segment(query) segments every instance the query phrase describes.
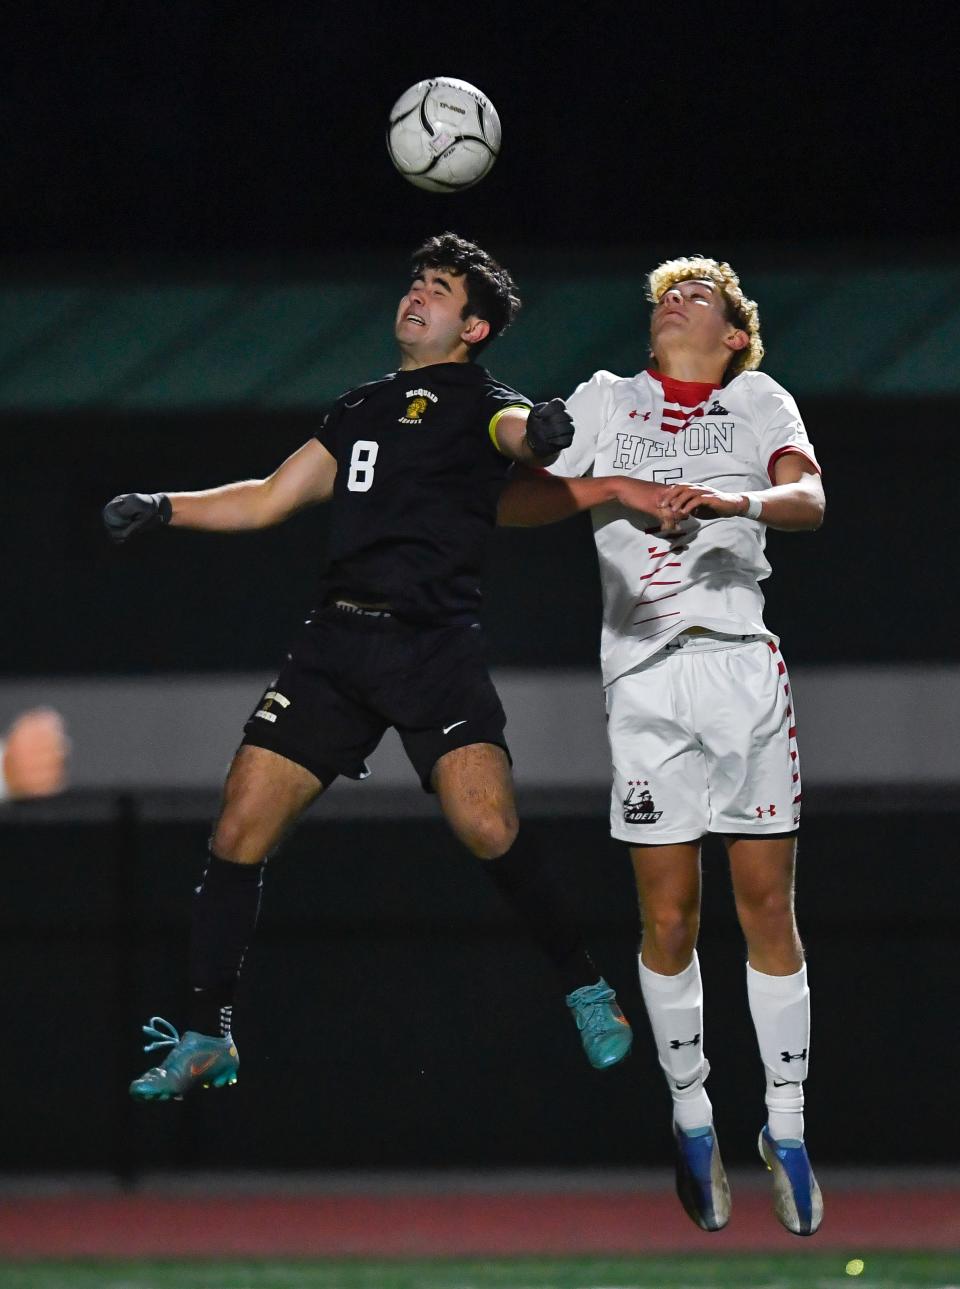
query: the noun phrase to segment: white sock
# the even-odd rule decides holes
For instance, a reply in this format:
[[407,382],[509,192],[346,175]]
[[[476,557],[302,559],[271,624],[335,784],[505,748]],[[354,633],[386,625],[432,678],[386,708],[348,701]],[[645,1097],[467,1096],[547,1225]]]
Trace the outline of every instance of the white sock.
[[810,1020],[809,997],[805,963],[797,973],[786,976],[771,976],[757,971],[748,963],[746,968],[748,1001],[766,1077],[766,1102],[770,1135],[776,1140],[804,1140],[804,1108],[803,1082],[807,1074],[810,1043]]
[[639,959],[640,985],[658,1054],[672,1097],[675,1124],[687,1131],[712,1124],[712,1107],[703,1085],[709,1071],[703,1052],[703,1017],[702,986],[698,958],[695,952],[691,963],[677,975],[665,975],[652,971]]

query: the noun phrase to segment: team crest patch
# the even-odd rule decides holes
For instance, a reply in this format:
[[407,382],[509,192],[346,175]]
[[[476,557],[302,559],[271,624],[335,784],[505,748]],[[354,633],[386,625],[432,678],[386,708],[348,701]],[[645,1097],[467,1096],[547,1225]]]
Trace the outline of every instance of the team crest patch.
[[657,810],[649,788],[648,781],[628,781],[628,791],[623,801],[623,813],[625,822],[632,824],[652,824],[661,818],[663,811]]
[[431,403],[436,404],[439,398],[431,391],[426,389],[414,389],[406,392],[406,396],[409,401],[404,416],[398,418],[400,424],[419,425],[423,417]]
[[264,695],[261,705],[254,714],[257,718],[265,720],[271,723],[276,723],[278,712],[272,709],[275,703],[282,710],[290,706],[291,700],[275,690],[268,690]]

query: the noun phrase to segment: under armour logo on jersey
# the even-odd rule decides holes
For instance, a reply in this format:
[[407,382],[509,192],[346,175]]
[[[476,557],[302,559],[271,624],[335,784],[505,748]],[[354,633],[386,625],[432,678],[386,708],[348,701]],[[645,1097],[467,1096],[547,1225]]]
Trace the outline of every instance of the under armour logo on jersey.
[[675,1039],[670,1041],[669,1045],[670,1049],[676,1051],[685,1046],[692,1046],[696,1047],[700,1045],[701,1034],[698,1032],[689,1040],[679,1040]]
[[781,1060],[786,1063],[797,1060],[800,1061],[805,1061],[807,1058],[807,1049],[805,1047],[800,1053],[793,1054],[788,1051],[781,1051]]
[[[648,421],[651,415],[651,411],[649,410],[642,414],[642,421]],[[634,419],[641,414],[635,409],[629,413],[629,418]]]
[[776,816],[776,807],[772,802],[767,809],[759,805],[755,807],[757,817],[761,819],[766,815],[773,817]]

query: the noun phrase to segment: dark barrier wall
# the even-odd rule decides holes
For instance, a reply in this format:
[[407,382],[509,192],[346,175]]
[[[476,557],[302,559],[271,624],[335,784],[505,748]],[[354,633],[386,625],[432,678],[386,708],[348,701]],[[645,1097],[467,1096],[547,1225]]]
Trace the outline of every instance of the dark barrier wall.
[[[260,934],[247,959],[236,1026],[243,1067],[237,1088],[163,1106],[135,1106],[124,1085],[149,1060],[140,1054],[139,1025],[156,1012],[182,1024],[188,900],[204,851],[204,824],[141,823],[133,800],[98,822],[32,825],[8,810],[0,822],[5,879],[0,954],[6,1059],[0,1065],[0,1094],[6,1107],[3,1170],[116,1169],[122,1176],[162,1167],[409,1168],[423,1166],[666,1166],[670,1158],[668,1100],[649,1041],[635,980],[635,921],[625,849],[606,839],[603,819],[538,819],[529,826],[554,857],[583,912],[597,960],[614,983],[637,1030],[636,1052],[624,1066],[602,1074],[589,1069],[549,968],[526,941],[477,868],[437,821],[308,821],[269,868]],[[814,994],[812,1073],[808,1086],[808,1138],[821,1163],[951,1163],[960,1149],[960,1129],[932,1109],[928,1092],[960,1059],[955,1014],[955,842],[957,809],[937,815],[809,813],[803,835],[798,899]],[[713,1067],[709,1085],[728,1162],[750,1164],[763,1114],[762,1077],[746,1008],[742,944],[733,917],[723,853],[713,848],[706,859],[702,957],[707,999],[705,1046]]]
[[[110,548],[99,523],[103,503],[118,491],[198,488],[268,473],[314,432],[315,416],[247,413],[187,417],[22,417],[0,422],[5,457],[0,486],[6,620],[1,668],[8,674],[272,668],[311,602],[327,526],[323,508],[299,516],[278,530],[223,537],[174,531],[149,535],[121,550]],[[957,659],[960,636],[944,630],[943,571],[959,562],[952,490],[960,468],[952,402],[804,400],[803,411],[824,468],[828,499],[827,522],[819,534],[769,534],[774,576],[766,585],[769,625],[782,634],[792,663]],[[493,662],[500,665],[594,665],[599,640],[599,592],[589,523],[585,518],[544,529],[498,533],[491,546],[486,616]],[[913,463],[908,446],[922,442],[922,455]]]

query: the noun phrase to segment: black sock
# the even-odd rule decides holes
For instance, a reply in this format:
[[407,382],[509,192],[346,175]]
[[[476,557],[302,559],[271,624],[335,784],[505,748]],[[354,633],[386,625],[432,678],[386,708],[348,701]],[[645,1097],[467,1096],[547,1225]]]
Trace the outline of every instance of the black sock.
[[235,988],[247,946],[255,928],[260,906],[264,863],[244,864],[221,860],[210,851],[208,863],[194,897],[190,945],[190,983],[192,991],[188,1028],[204,1034],[224,1036],[230,1032]]
[[498,889],[517,911],[531,935],[546,953],[559,972],[566,994],[584,985],[596,983],[600,973],[584,948],[570,903],[565,898],[558,879],[523,833],[519,833],[513,844],[505,854],[495,859],[480,861]]

